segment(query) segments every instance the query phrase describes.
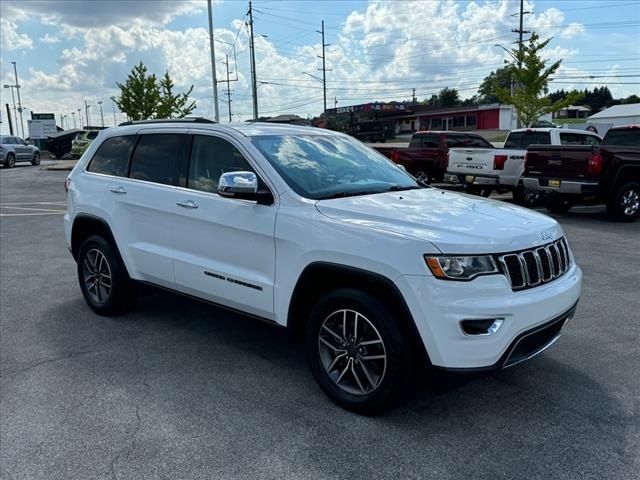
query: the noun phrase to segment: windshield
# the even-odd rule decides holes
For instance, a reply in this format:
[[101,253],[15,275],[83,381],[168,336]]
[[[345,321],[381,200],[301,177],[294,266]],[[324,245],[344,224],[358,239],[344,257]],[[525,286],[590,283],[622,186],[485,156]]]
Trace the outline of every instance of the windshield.
[[335,135],[273,135],[271,136],[255,136],[251,140],[293,190],[300,195],[312,199],[323,199],[385,192],[389,191],[421,188],[413,178],[396,165],[374,150],[353,139]]

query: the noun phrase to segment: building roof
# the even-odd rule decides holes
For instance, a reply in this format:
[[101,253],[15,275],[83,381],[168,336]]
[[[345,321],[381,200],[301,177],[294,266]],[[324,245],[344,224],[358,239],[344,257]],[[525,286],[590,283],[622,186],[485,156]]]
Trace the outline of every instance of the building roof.
[[591,108],[587,106],[577,105],[570,105],[566,107],[561,110],[570,110],[577,111],[590,112],[591,110]]
[[636,103],[634,104],[616,105],[608,108],[602,111],[588,117],[589,120],[595,120],[608,118],[631,117],[640,116],[640,103]]

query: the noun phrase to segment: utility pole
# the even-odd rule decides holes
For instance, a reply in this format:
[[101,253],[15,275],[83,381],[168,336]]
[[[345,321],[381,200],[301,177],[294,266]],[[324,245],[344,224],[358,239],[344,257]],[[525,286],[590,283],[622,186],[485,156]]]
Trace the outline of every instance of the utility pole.
[[415,88],[412,88],[412,103],[415,105],[417,101],[416,96],[415,94],[416,90]]
[[222,63],[224,63],[226,67],[226,80],[221,81],[227,83],[227,93],[226,91],[228,107],[229,123],[232,122],[231,103],[232,102],[230,90],[230,82],[239,80],[237,78],[233,79],[230,79],[229,62],[229,58],[228,54],[225,55],[226,61]]
[[[15,85],[4,84],[4,88],[9,88],[11,92],[12,102],[14,114],[16,135],[18,135],[19,134],[18,129],[18,121],[17,110],[16,106],[14,93],[13,89],[15,88]],[[8,113],[9,117],[11,116]]]
[[11,117],[10,108],[8,103],[4,104],[6,105],[7,117],[9,125],[9,129],[10,135],[14,135],[12,118]]
[[219,123],[219,113],[218,96],[217,87],[216,68],[215,55],[214,40],[213,25],[212,4],[211,0],[207,0],[208,10],[209,35],[212,75],[213,95],[214,109],[215,121]]
[[77,110],[79,122],[79,127],[80,129],[84,129],[83,120],[81,112],[82,111],[79,107]]
[[325,44],[325,39],[324,20],[322,20],[321,27],[321,31],[315,31],[321,34],[322,38],[322,56],[317,56],[322,59],[322,63],[323,81],[323,94],[324,106],[323,113],[326,124],[327,99],[326,94],[326,73],[327,69],[326,68],[325,47],[331,44]]
[[18,111],[20,114],[20,129],[23,140],[24,138],[24,133],[23,116],[22,114],[23,110],[21,102],[20,91],[20,87],[18,79],[17,69],[15,60],[12,62],[14,69],[15,83],[15,87],[17,92],[18,102]]
[[257,87],[256,74],[255,55],[254,36],[253,25],[252,8],[252,4],[249,0],[249,7],[248,14],[249,18],[250,36],[250,50],[251,70],[252,82],[253,104],[253,120],[256,121],[258,120],[258,108]]
[[77,128],[75,113],[76,112],[71,112],[73,121],[73,125],[74,129]]
[[518,69],[522,69],[522,59],[521,61],[523,50],[523,34],[531,32],[523,29],[523,18],[525,14],[529,14],[533,13],[529,11],[524,11],[524,0],[520,0],[519,21],[519,29],[512,29],[512,32],[519,34],[518,47],[519,56],[518,63]]
[[338,102],[337,97],[334,96],[334,108],[337,108]]
[[101,126],[103,127],[105,126],[104,123],[103,109],[102,107],[103,101],[99,101],[96,103],[98,103],[100,110],[101,122]]

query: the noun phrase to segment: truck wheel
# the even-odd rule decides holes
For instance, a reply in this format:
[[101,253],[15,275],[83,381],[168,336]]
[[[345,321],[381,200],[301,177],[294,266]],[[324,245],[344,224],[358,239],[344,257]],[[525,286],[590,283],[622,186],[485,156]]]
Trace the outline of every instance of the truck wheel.
[[622,185],[612,194],[607,203],[607,210],[609,214],[614,220],[626,222],[630,222],[636,220],[640,215],[640,183],[636,181],[632,181]]
[[127,273],[120,263],[110,243],[100,236],[92,235],[84,242],[80,248],[77,261],[77,273],[81,290],[87,304],[99,315],[112,316],[124,313],[133,305],[134,296],[132,292],[132,285]]
[[329,293],[320,300],[313,310],[306,328],[305,339],[307,357],[313,375],[324,392],[338,405],[356,412],[369,415],[381,412],[397,401],[408,384],[410,365],[410,350],[398,326],[397,315],[391,312],[387,305],[368,293],[353,289],[343,288]]
[[4,164],[6,168],[13,168],[15,165],[15,155],[12,153],[8,153]]
[[514,202],[520,205],[528,207],[532,207],[536,205],[539,201],[541,196],[539,191],[531,190],[527,190],[520,186],[513,190],[513,198]]
[[35,166],[40,165],[41,161],[40,159],[40,155],[38,152],[34,152],[34,154],[31,163]]
[[546,200],[545,205],[546,209],[553,213],[565,213],[569,211],[573,206],[575,202],[571,199],[565,196],[559,195],[552,195]]
[[420,169],[421,170],[418,170],[414,171],[413,175],[416,179],[419,182],[425,184],[431,184],[432,182],[432,177],[428,171]]

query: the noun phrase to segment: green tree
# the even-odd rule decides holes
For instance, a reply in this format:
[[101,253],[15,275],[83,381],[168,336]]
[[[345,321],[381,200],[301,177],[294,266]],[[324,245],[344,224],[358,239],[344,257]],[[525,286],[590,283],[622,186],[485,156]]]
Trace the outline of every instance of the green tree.
[[450,107],[459,105],[460,101],[458,90],[454,88],[445,87],[439,92],[438,97],[438,105],[445,107]]
[[502,88],[510,90],[513,77],[513,70],[512,66],[506,66],[493,71],[484,78],[478,90],[479,101],[482,103],[496,103],[500,101],[494,93],[494,84]]
[[155,115],[160,98],[160,93],[155,74],[149,75],[147,67],[141,62],[138,65],[134,66],[132,70],[124,84],[116,83],[120,90],[120,96],[116,99],[116,103],[119,109],[123,112],[133,121],[150,119]]
[[193,89],[193,84],[186,93],[173,94],[173,90],[174,84],[167,71],[159,83],[161,91],[161,95],[156,112],[156,118],[183,118],[193,112],[197,106],[194,100],[189,103],[189,96]]
[[500,102],[513,105],[522,124],[528,126],[534,123],[544,114],[556,111],[578,102],[583,97],[577,93],[570,93],[563,99],[552,102],[547,95],[549,79],[559,68],[561,61],[560,59],[547,67],[548,60],[543,59],[540,55],[541,51],[547,46],[551,39],[541,41],[538,35],[534,32],[527,43],[522,45],[522,49],[515,49],[511,51],[514,62],[505,62],[513,71],[516,87],[513,96],[509,89],[494,83],[493,92]]
[[637,95],[633,94],[628,97],[623,99],[622,99],[621,103],[624,104],[629,104],[640,103],[640,97]]

